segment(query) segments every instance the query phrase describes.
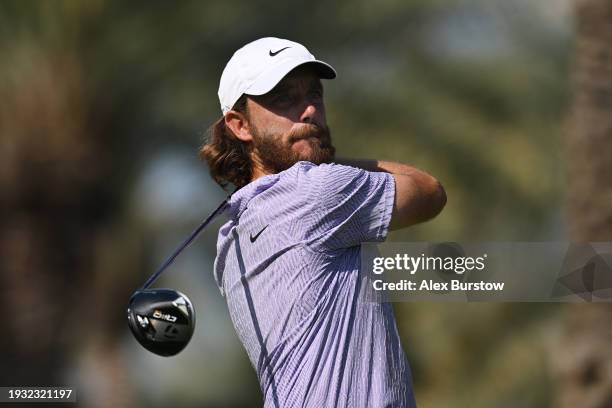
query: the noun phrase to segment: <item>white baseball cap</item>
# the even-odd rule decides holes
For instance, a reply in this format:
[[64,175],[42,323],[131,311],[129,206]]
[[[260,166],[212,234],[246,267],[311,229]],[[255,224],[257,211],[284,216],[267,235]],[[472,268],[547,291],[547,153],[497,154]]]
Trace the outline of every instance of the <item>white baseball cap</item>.
[[254,95],[263,95],[270,91],[291,71],[298,66],[309,63],[316,67],[320,77],[326,79],[332,79],[336,77],[336,72],[333,67],[322,61],[317,60],[303,45],[289,40],[272,37],[266,37],[251,42],[236,51],[226,65],[221,76],[218,94],[223,114],[229,111],[243,94]]

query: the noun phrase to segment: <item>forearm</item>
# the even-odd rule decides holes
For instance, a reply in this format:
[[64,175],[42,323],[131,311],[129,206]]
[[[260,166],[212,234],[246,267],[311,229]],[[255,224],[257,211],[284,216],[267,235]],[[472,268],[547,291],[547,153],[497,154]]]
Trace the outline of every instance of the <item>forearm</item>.
[[381,172],[385,172],[397,175],[401,175],[422,177],[424,176],[428,178],[432,177],[431,175],[410,165],[397,162],[379,160],[361,159],[350,159],[341,158],[336,159],[336,163],[349,166],[361,168],[368,171]]

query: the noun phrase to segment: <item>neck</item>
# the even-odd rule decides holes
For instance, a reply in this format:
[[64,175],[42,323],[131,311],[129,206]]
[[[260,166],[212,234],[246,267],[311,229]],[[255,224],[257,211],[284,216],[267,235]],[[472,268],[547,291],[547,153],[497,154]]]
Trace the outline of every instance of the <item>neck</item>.
[[251,182],[252,182],[260,178],[269,174],[272,174],[272,172],[264,166],[262,162],[257,155],[251,155],[251,159],[253,167],[252,174]]
[[264,169],[257,166],[254,166],[251,181],[252,182],[262,177],[268,175],[273,173],[264,170]]

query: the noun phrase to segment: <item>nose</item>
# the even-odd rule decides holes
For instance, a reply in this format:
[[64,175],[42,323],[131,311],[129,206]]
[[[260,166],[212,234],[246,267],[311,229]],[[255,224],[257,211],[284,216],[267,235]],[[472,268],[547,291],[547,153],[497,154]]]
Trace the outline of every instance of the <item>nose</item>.
[[317,113],[317,109],[316,108],[313,104],[309,103],[310,104],[307,104],[301,115],[300,120],[301,122],[308,123],[312,123],[314,120]]

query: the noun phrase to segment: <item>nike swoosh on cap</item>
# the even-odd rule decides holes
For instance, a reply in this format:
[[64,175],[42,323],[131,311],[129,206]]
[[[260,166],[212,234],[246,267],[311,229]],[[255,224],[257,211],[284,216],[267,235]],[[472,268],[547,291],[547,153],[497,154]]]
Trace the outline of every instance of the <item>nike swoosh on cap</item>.
[[276,52],[271,51],[273,50],[269,50],[269,55],[271,56],[275,56],[286,49],[291,48],[289,47],[285,47],[281,49],[276,51]]

